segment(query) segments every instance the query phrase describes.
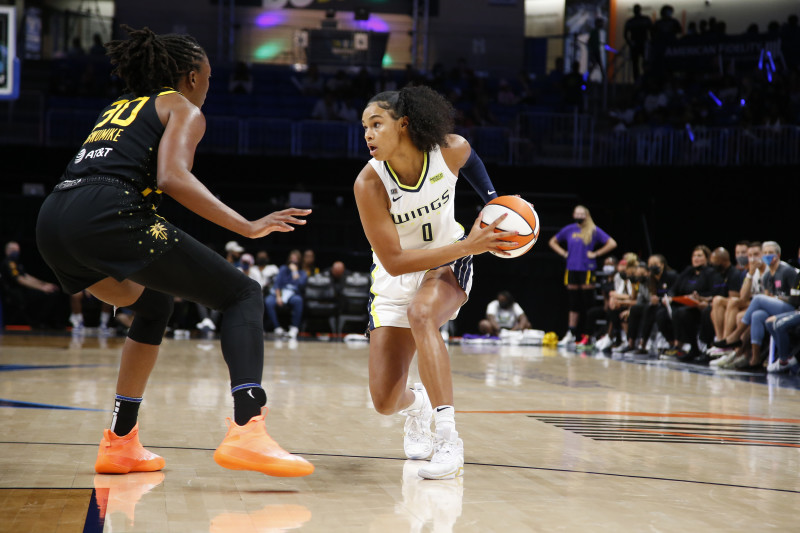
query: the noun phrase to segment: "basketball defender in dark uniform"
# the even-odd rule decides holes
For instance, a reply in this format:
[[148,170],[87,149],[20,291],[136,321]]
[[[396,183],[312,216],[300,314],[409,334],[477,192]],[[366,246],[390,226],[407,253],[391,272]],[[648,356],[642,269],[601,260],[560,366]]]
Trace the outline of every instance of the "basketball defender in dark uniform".
[[138,411],[176,296],[223,312],[220,334],[222,351],[229,369],[234,405],[234,420],[213,458],[224,468],[252,470],[278,476],[301,476],[311,474],[314,466],[302,458],[289,454],[270,438],[264,425],[266,394],[260,385],[263,367],[263,305],[260,285],[204,245],[158,215],[156,209],[163,192],[192,211],[218,225],[249,238],[260,238],[274,231],[291,231],[310,210],[286,209],[250,222],[213,196],[191,172],[195,150],[205,131],[205,119],[200,111],[209,87],[210,67],[207,56],[195,39],[185,35],[157,35],[148,29],[136,30],[126,27],[130,38],[106,44],[111,61],[129,91],[105,108],[75,157],[69,162],[61,180],[42,205],[37,224],[37,240],[40,251],[68,294],[85,290],[111,305],[133,309],[135,317],[123,348],[112,422],[101,440],[95,470],[101,474],[160,470],[165,460],[141,447],[138,437]]

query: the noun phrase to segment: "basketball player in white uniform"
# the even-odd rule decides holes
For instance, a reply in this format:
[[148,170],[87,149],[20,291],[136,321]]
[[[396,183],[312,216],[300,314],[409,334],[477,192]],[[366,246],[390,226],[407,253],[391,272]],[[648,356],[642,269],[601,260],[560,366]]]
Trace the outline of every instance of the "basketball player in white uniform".
[[[439,332],[440,327],[455,316],[468,297],[472,280],[472,255],[493,251],[504,254],[499,248],[512,233],[494,233],[500,218],[482,230],[477,219],[468,236],[454,217],[455,188],[459,170],[487,202],[497,195],[483,164],[465,139],[452,133],[452,107],[442,96],[427,87],[412,87],[378,94],[371,99],[362,115],[366,141],[372,157],[356,179],[354,192],[363,228],[372,248],[374,264],[371,271],[369,382],[373,404],[378,412],[387,415],[400,412],[406,415],[404,450],[410,459],[432,459],[419,470],[419,476],[430,479],[447,479],[462,475],[464,461],[463,444],[455,428],[452,382],[449,355]],[[408,371],[415,352],[419,354],[418,366],[422,383],[407,389]],[[435,435],[431,433],[431,419],[435,422]]]

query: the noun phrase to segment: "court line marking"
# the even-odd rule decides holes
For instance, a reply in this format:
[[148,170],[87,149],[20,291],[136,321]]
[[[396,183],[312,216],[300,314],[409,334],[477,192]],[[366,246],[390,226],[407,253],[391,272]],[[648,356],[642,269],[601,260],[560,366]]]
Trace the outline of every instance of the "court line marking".
[[701,412],[681,412],[667,413],[647,412],[625,411],[587,411],[565,410],[456,410],[456,413],[471,414],[558,414],[581,415],[603,415],[626,416],[645,416],[667,418],[689,418],[712,419],[739,420],[765,421],[772,422],[781,422],[795,424],[800,424],[800,419],[760,417],[756,416]]
[[[510,465],[490,463],[465,462],[465,465],[520,469],[534,471],[543,471],[576,474],[594,475],[646,480],[696,484],[703,485],[769,491],[796,494],[800,494],[800,490],[786,489],[714,482],[660,477],[581,470],[565,469],[519,465]],[[405,461],[409,459],[397,457],[387,457],[356,455],[297,452],[289,452],[298,455],[312,457],[324,457],[358,459],[372,459],[398,461]],[[63,444],[85,446],[96,446],[96,444],[76,443],[13,442],[0,442],[0,444],[32,444],[59,445]],[[192,448],[149,445],[148,448],[155,449],[194,450],[213,452],[213,448]]]
[[779,447],[791,447],[800,448],[800,444],[788,443],[783,443],[771,441],[764,441],[745,439],[732,437],[716,436],[694,434],[681,432],[664,431],[641,429],[625,428],[619,430],[625,432],[644,433],[648,434],[667,435],[701,439],[707,439],[717,441],[723,441],[760,444],[769,445]]

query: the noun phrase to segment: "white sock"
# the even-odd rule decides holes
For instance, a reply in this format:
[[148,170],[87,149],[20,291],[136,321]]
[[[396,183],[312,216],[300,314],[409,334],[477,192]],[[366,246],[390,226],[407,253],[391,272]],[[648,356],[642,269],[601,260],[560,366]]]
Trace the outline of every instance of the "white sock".
[[101,312],[100,315],[100,322],[101,326],[107,326],[111,316],[112,315],[108,312]]
[[435,425],[437,435],[447,440],[450,440],[456,437],[454,414],[455,414],[454,407],[450,405],[443,405],[437,407],[433,410]]
[[79,323],[83,322],[83,315],[79,313],[72,313],[69,318],[70,322],[75,323]]
[[414,395],[414,400],[411,405],[403,410],[405,412],[412,411],[416,411],[420,410],[423,406],[424,402],[424,397],[422,392],[414,389],[410,389]]

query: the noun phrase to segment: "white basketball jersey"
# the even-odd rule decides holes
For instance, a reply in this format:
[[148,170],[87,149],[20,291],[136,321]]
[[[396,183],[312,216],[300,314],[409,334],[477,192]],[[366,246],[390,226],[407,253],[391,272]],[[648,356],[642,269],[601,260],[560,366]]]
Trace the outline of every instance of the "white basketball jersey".
[[439,148],[435,147],[431,152],[425,154],[422,172],[418,182],[415,186],[403,186],[388,163],[371,159],[370,163],[376,171],[383,183],[391,202],[390,212],[399,236],[402,249],[417,249],[438,248],[456,242],[465,235],[464,227],[456,221],[454,215],[454,203],[457,178],[450,170],[446,164]]

